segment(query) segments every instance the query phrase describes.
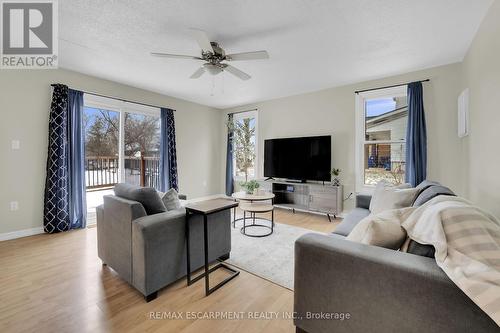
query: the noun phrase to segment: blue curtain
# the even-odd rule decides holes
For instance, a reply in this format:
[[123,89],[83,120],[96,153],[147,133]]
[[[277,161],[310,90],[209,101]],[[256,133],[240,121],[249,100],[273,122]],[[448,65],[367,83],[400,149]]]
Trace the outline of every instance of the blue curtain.
[[175,122],[174,117],[174,111],[170,109],[161,108],[160,119],[160,191],[166,191],[172,188],[178,190],[177,159],[176,156]]
[[84,162],[85,160],[85,136],[82,119],[84,103],[83,98],[83,92],[69,89],[68,98],[68,149],[69,193],[69,201],[71,229],[78,228],[85,228],[86,224],[86,197],[85,174]]
[[48,233],[55,233],[72,229],[85,227],[86,223],[85,186],[83,162],[84,158],[84,144],[82,127],[83,93],[71,90],[65,85],[58,84],[54,85],[49,119],[48,152],[46,168],[46,178],[44,198],[44,230]]
[[427,147],[426,126],[424,110],[422,82],[413,82],[408,85],[408,121],[406,137],[406,181],[414,186],[416,186],[426,179],[427,153]]
[[229,113],[228,118],[228,124],[227,143],[226,166],[226,195],[231,196],[234,191],[233,167],[233,141],[234,137],[233,124],[233,115]]

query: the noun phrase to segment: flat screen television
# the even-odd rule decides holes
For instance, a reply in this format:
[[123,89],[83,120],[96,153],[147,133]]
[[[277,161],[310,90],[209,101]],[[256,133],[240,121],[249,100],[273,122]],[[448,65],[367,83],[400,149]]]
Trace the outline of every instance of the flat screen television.
[[285,138],[265,140],[264,149],[264,176],[272,178],[283,178],[304,181],[308,180],[323,181],[330,181],[331,161],[331,136],[314,136],[312,137]]

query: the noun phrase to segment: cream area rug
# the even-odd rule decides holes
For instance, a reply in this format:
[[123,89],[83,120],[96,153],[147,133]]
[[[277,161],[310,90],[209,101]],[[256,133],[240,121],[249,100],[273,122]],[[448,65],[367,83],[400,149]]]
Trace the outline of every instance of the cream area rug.
[[[293,291],[294,264],[294,242],[301,236],[308,233],[318,233],[310,230],[283,224],[275,223],[274,232],[269,236],[260,238],[250,237],[241,234],[240,229],[243,221],[236,222],[236,228],[232,228],[232,241],[230,258],[226,262],[238,268],[268,280]],[[269,231],[263,228],[247,228],[247,233],[264,233]],[[257,223],[268,223],[257,219]]]

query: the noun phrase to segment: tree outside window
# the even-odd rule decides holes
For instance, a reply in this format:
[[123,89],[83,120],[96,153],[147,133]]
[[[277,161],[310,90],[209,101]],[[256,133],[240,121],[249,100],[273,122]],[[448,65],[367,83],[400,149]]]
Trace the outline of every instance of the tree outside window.
[[[95,109],[85,107],[84,112],[85,146],[87,156],[118,156],[119,126],[119,113],[103,109]],[[159,145],[159,117],[124,112],[124,116],[125,134],[124,138],[125,152],[126,156],[135,157],[146,156],[153,154],[158,155]]]
[[256,175],[256,117],[243,117],[234,120],[234,152],[235,174],[236,178],[244,178],[246,182],[250,178],[254,178]]

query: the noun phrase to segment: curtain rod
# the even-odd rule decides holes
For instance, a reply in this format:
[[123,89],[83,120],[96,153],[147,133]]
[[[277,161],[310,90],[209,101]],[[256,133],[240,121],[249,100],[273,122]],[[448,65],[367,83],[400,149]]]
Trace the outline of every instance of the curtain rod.
[[228,115],[233,115],[243,113],[254,111],[255,111],[259,110],[256,108],[253,109],[241,111],[233,112],[228,113]]
[[[107,98],[117,100],[123,102],[136,104],[145,106],[149,107],[158,108],[164,108],[164,107],[153,105],[145,103],[127,100],[115,97],[108,96],[92,92],[85,91],[81,90],[79,90],[86,94],[94,95],[95,96]],[[51,84],[52,87],[56,86],[58,84]],[[177,110],[171,110],[175,112]],[[72,89],[74,90],[78,90],[79,89]]]
[[355,94],[359,94],[359,93],[371,91],[385,89],[402,86],[407,85],[410,83],[417,82],[421,82],[421,83],[425,82],[429,82],[430,80],[431,79],[426,79],[424,80],[416,81],[400,84],[388,86],[380,87],[369,89],[362,90],[356,91],[355,90]]

